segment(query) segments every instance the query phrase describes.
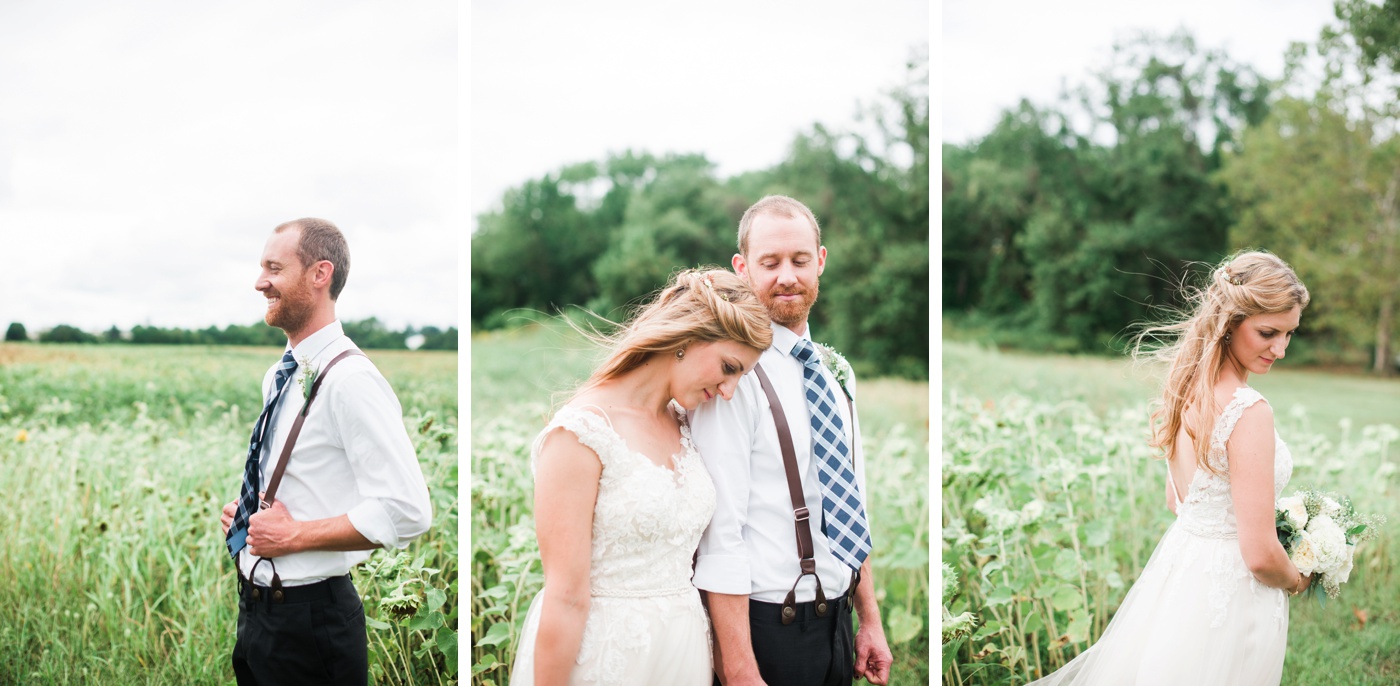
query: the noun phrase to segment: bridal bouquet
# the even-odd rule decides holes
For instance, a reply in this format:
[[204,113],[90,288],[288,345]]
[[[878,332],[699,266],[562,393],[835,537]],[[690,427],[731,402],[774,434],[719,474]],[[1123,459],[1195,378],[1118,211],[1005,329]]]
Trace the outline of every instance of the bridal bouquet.
[[1357,514],[1349,498],[1334,498],[1331,494],[1301,488],[1292,495],[1279,499],[1276,505],[1276,526],[1278,539],[1300,572],[1304,574],[1318,574],[1328,597],[1336,599],[1340,592],[1340,584],[1346,583],[1352,569],[1354,549],[1357,544],[1375,537],[1379,525],[1384,523],[1384,517]]

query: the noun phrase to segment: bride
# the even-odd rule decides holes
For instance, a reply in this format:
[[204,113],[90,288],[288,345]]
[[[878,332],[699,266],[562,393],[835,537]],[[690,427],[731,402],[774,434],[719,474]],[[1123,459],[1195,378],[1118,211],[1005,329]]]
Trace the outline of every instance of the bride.
[[1275,431],[1272,409],[1247,382],[1250,374],[1265,374],[1283,357],[1310,296],[1289,265],[1268,252],[1242,252],[1215,269],[1208,285],[1196,294],[1194,312],[1183,322],[1147,330],[1143,335],[1174,334],[1175,343],[1157,354],[1171,362],[1159,406],[1153,417],[1153,445],[1167,455],[1166,501],[1177,516],[1098,642],[1056,672],[1033,684],[1054,685],[1278,685],[1281,681],[1288,621],[1288,598],[1306,589],[1312,579],[1299,573],[1276,538],[1274,504],[1292,474],[1292,458]]
[[712,676],[708,621],[691,578],[693,553],[716,505],[713,483],[690,439],[686,413],[716,397],[727,397],[772,341],[767,311],[746,284],[728,270],[683,271],[610,340],[608,356],[544,429],[534,446],[535,523],[546,583],[529,608],[511,679],[512,685],[601,684],[710,684]]

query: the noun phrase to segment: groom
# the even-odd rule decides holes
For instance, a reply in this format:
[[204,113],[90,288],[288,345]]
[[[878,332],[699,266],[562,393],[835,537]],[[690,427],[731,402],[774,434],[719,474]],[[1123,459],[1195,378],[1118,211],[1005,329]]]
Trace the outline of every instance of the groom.
[[[700,543],[693,583],[705,593],[714,630],[716,682],[728,686],[758,684],[803,686],[850,684],[858,676],[885,685],[892,660],[876,603],[869,557],[868,505],[858,424],[844,387],[814,349],[808,322],[827,255],[815,217],[804,204],[784,196],[767,196],[748,209],[740,221],[734,271],[747,280],[769,311],[774,333],[773,344],[761,357],[756,371],[743,377],[731,399],[702,404],[691,419],[693,440],[715,482],[718,507]],[[852,638],[851,609],[860,619],[860,629]]]
[[[363,607],[348,572],[377,548],[401,548],[426,531],[432,521],[429,496],[394,393],[378,370],[345,336],[334,307],[348,275],[349,249],[341,232],[329,221],[307,218],[279,225],[266,243],[255,288],[267,299],[266,323],[284,330],[289,341],[282,359],[263,378],[264,410],[253,430],[239,498],[223,507],[222,526],[238,570],[240,598],[232,668],[239,684],[367,684],[367,639]],[[275,496],[265,503],[279,464],[286,468]]]

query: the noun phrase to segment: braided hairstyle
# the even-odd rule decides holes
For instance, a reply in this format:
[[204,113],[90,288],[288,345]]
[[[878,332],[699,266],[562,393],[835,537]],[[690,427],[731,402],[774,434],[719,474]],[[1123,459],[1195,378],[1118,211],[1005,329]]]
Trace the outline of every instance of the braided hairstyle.
[[[1241,251],[1223,261],[1213,272],[1204,287],[1195,289],[1190,294],[1191,305],[1186,316],[1173,323],[1148,327],[1138,336],[1134,351],[1135,355],[1169,362],[1169,371],[1151,417],[1153,436],[1150,445],[1163,451],[1166,458],[1174,453],[1180,429],[1184,426],[1195,447],[1197,466],[1219,475],[1208,459],[1210,444],[1208,435],[1220,410],[1213,391],[1229,353],[1226,338],[1245,318],[1255,315],[1287,312],[1295,307],[1306,308],[1310,299],[1309,293],[1290,266],[1273,254],[1261,251]],[[1159,337],[1173,339],[1169,345],[1143,353],[1145,339]]]
[[690,344],[733,340],[762,352],[772,344],[772,334],[768,312],[747,283],[730,271],[710,266],[678,272],[652,300],[643,305],[615,334],[591,336],[609,349],[608,355],[577,392],[622,375],[637,368],[653,354],[673,354]]

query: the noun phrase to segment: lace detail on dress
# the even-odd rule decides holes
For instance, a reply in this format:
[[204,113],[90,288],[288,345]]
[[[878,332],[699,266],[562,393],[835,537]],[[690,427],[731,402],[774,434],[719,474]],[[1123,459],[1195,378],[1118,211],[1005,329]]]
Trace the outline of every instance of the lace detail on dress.
[[[1187,495],[1180,507],[1177,525],[1196,536],[1221,539],[1238,539],[1238,528],[1229,483],[1227,442],[1244,411],[1263,398],[1257,391],[1246,386],[1238,389],[1215,423],[1210,438],[1209,463],[1219,471],[1218,475],[1198,467],[1192,479]],[[1282,608],[1286,608],[1286,599],[1282,590],[1260,585],[1240,562],[1236,550],[1233,557],[1218,554],[1205,562],[1212,581],[1207,593],[1212,615],[1210,627],[1223,626],[1231,596],[1242,580],[1249,579],[1251,593],[1278,593]],[[1274,499],[1278,498],[1291,476],[1293,463],[1287,447],[1275,432],[1274,485]],[[1275,618],[1287,619],[1285,609],[1276,609]]]
[[590,569],[591,607],[577,661],[584,673],[575,673],[590,683],[613,684],[625,681],[629,655],[645,654],[651,639],[644,616],[635,611],[637,603],[653,604],[660,614],[681,612],[708,625],[698,594],[691,583],[693,554],[715,507],[715,487],[693,443],[684,410],[673,404],[672,408],[680,422],[681,438],[680,452],[672,458],[673,470],[658,465],[642,454],[630,448],[604,417],[586,410],[568,406],[561,408],[541,435],[561,427],[575,434],[580,442],[595,452],[602,465],[593,523]]

